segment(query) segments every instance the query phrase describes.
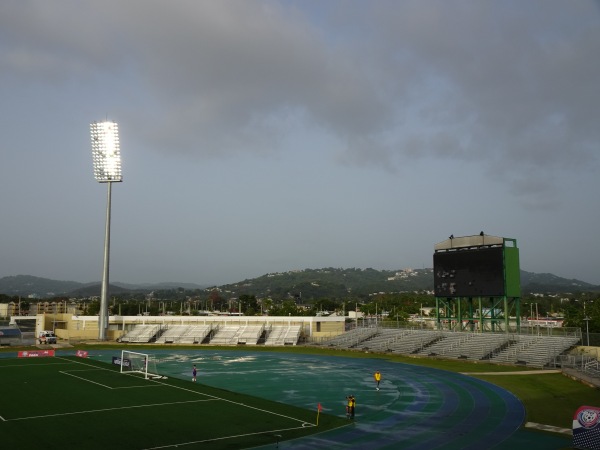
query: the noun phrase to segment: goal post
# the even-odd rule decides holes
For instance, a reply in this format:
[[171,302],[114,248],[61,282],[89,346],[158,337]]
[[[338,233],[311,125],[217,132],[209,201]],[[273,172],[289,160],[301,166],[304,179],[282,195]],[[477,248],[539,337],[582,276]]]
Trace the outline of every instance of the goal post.
[[120,364],[120,373],[137,374],[142,375],[145,379],[154,378],[167,378],[158,374],[156,366],[156,360],[151,355],[144,353],[122,350]]

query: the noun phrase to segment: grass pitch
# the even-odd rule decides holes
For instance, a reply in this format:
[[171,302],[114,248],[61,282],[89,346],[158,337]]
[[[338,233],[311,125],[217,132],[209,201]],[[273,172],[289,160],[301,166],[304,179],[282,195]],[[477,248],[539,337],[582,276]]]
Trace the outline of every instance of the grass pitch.
[[173,378],[153,380],[130,374],[119,374],[119,367],[98,361],[68,356],[70,357],[0,359],[0,377],[3,386],[0,404],[0,441],[3,447],[25,449],[56,449],[75,448],[98,449],[114,448],[131,449],[185,448],[236,449],[268,445],[348,425],[344,419],[320,412],[317,427],[317,412],[293,406]]

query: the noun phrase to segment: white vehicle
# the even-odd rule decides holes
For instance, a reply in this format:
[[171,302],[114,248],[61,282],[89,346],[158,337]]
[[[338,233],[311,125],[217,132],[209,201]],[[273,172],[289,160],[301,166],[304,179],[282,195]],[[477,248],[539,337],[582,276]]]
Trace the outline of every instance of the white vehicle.
[[53,331],[40,331],[38,337],[38,342],[41,344],[56,344],[57,342],[57,338]]

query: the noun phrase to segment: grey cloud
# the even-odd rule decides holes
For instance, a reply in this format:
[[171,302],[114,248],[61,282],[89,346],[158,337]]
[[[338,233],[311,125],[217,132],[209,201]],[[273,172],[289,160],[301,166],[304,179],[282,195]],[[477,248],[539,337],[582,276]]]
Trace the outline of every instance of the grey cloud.
[[[595,148],[600,136],[597,126],[600,70],[600,15],[594,3],[578,2],[567,6],[559,1],[506,2],[434,1],[309,3],[297,6],[277,2],[217,1],[140,1],[91,3],[30,1],[27,8],[3,5],[1,37],[19,43],[10,50],[3,48],[3,68],[29,76],[80,77],[114,78],[118,94],[132,97],[130,109],[122,112],[148,146],[160,151],[195,153],[215,157],[251,151],[263,154],[275,152],[288,127],[309,125],[337,138],[346,151],[337,158],[345,163],[395,168],[417,156],[479,161],[490,170],[509,167],[535,178],[529,167],[543,167],[551,171],[573,170],[597,167]],[[123,92],[118,79],[135,78],[136,92]],[[160,107],[158,113],[139,107],[147,104]],[[328,14],[316,21],[321,9]],[[161,125],[147,128],[150,121]]]

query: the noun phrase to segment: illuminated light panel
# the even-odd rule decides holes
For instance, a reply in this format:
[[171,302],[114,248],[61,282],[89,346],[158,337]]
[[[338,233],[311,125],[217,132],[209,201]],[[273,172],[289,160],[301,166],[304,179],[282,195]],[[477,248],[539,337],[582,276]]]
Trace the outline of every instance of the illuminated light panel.
[[94,122],[90,124],[94,175],[95,179],[99,182],[122,182],[121,161],[118,131],[118,124],[115,122],[105,121],[103,122]]

